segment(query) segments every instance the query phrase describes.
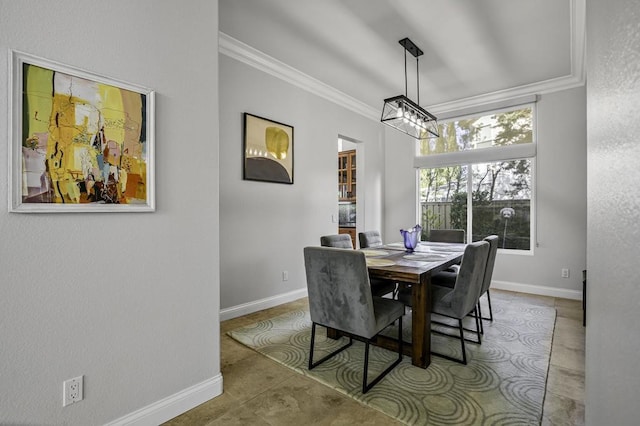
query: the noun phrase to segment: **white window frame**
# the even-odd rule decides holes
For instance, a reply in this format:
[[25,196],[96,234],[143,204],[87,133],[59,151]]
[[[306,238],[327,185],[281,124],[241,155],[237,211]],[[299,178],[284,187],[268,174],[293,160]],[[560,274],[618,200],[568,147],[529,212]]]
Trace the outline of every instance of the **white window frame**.
[[[456,152],[425,155],[420,155],[420,145],[416,142],[416,153],[414,159],[414,166],[416,170],[416,187],[420,190],[419,181],[420,169],[438,168],[454,166],[466,166],[470,168],[473,164],[490,163],[495,162],[527,159],[531,161],[531,190],[530,207],[531,211],[530,230],[530,250],[503,249],[499,248],[500,253],[518,255],[533,256],[537,241],[536,225],[537,219],[536,199],[537,187],[536,171],[537,167],[537,113],[536,104],[529,96],[526,103],[520,99],[509,105],[502,104],[499,106],[493,105],[493,108],[477,109],[458,115],[450,115],[440,122],[443,124],[468,118],[501,113],[520,109],[531,108],[532,114],[532,143],[490,147]],[[472,235],[473,208],[467,208],[467,228],[466,232],[468,236]],[[467,179],[467,205],[472,206],[473,179]],[[418,189],[416,193],[416,218],[420,222],[420,198]]]

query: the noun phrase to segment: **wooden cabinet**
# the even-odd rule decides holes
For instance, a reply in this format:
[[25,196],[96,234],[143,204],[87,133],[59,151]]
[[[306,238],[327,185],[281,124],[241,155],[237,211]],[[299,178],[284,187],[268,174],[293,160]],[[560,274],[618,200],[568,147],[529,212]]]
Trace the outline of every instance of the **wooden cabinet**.
[[348,234],[351,236],[353,247],[355,248],[357,247],[356,242],[356,228],[354,227],[339,227],[339,234]]
[[338,153],[338,196],[340,201],[352,201],[356,200],[356,150],[350,150],[348,151],[343,151]]

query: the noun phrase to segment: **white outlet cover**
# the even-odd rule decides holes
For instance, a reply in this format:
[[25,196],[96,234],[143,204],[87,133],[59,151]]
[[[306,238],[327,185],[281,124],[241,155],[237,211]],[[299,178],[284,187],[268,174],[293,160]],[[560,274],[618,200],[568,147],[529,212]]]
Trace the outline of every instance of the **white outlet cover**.
[[69,405],[79,401],[83,399],[83,376],[80,376],[67,380],[63,383],[63,406]]

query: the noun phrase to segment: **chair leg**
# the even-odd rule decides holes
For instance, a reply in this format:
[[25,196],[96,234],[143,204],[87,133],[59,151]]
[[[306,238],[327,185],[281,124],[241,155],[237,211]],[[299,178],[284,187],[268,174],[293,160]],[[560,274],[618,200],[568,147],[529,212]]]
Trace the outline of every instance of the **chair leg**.
[[310,371],[313,367],[313,355],[315,339],[316,325],[315,323],[312,323],[312,329],[310,345],[310,351],[308,364],[308,368]]
[[312,323],[312,329],[310,347],[309,361],[308,366],[309,370],[314,368],[330,358],[341,352],[351,346],[353,342],[352,338],[349,339],[349,343],[341,347],[314,363],[313,360],[313,352],[314,348],[316,327],[316,323]]
[[493,321],[492,308],[491,304],[490,291],[488,288],[486,292],[488,302],[489,312],[489,321]]
[[369,388],[367,384],[368,370],[369,346],[369,341],[365,341],[365,351],[364,364],[363,381],[363,385],[362,390],[363,394],[367,392]]
[[484,334],[483,324],[482,320],[481,305],[480,301],[478,299],[477,308],[477,313],[476,318],[479,317],[480,319],[479,323],[480,325],[480,334]]
[[398,340],[399,350],[398,352],[399,356],[399,360],[401,361],[403,357],[403,344],[402,325],[402,317],[403,316],[399,317]]
[[[470,328],[463,328],[463,330],[471,333],[478,334],[478,320],[476,317],[476,311],[475,309],[467,315],[471,317],[476,321],[476,329]],[[432,319],[431,324],[433,325],[437,325],[445,327],[458,329],[458,326],[435,320]],[[432,329],[431,333],[439,334],[445,336],[456,338],[458,337],[438,330]],[[480,344],[480,340],[473,340],[465,337],[465,341],[476,344]],[[482,327],[479,328],[482,329]]]
[[[491,305],[490,291],[488,290],[487,289],[486,293],[489,311],[489,317],[480,317],[484,320],[487,320],[493,322],[492,306]],[[480,302],[478,302],[478,308],[480,308]]]
[[363,384],[362,391],[364,395],[366,393],[385,376],[396,366],[402,361],[403,356],[402,323],[402,315],[398,320],[399,325],[398,330],[398,338],[399,356],[397,360],[395,361],[381,373],[371,382],[367,383],[368,370],[369,348],[369,340],[365,341],[365,352],[364,367]]
[[[470,329],[465,329],[463,325],[463,319],[457,319],[458,323],[458,326],[437,322],[432,320],[432,324],[438,324],[453,328],[458,328],[459,332],[459,338],[452,334],[445,333],[437,330],[432,329],[430,332],[454,338],[458,338],[461,340],[462,360],[443,354],[431,351],[433,355],[466,365],[467,361],[465,345],[465,341],[477,344],[481,344],[481,332],[480,334],[481,326],[480,327],[481,321],[479,313],[475,308],[470,314],[475,318],[476,326],[476,330]],[[464,337],[464,330],[477,334],[479,340],[475,341]]]
[[459,330],[461,343],[462,355],[462,362],[465,366],[467,363],[465,345],[464,340],[465,342],[464,335],[462,319],[459,319]]
[[483,335],[481,314],[480,313],[479,306],[478,304],[478,309],[474,309],[476,325],[476,333],[478,337],[478,344],[481,344],[481,335]]

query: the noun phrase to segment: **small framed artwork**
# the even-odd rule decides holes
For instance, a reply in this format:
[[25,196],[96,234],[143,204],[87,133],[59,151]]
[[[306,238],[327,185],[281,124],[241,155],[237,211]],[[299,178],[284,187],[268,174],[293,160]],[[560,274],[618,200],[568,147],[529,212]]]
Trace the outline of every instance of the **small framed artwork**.
[[243,179],[250,180],[289,184],[293,184],[293,164],[294,130],[292,126],[277,122],[244,112],[244,132]]
[[154,177],[154,91],[94,74],[55,62],[16,51],[10,51],[11,70],[9,144],[9,211],[20,213],[98,212],[147,212],[155,210]]

